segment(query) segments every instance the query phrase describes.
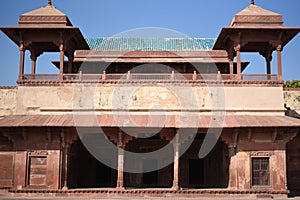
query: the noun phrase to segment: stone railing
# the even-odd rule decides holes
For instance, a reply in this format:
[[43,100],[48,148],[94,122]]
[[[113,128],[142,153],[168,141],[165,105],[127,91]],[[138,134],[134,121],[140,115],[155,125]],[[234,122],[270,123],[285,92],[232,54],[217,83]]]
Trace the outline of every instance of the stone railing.
[[39,84],[45,84],[49,85],[53,84],[70,83],[117,83],[121,82],[124,83],[128,83],[149,82],[182,83],[203,83],[207,82],[211,83],[218,82],[218,83],[233,84],[241,83],[246,84],[282,84],[282,81],[279,81],[277,75],[253,74],[244,74],[240,75],[234,74],[210,74],[186,73],[183,74],[179,73],[130,73],[130,72],[123,74],[106,74],[105,72],[101,74],[86,74],[82,73],[74,74],[64,74],[61,76],[57,74],[38,74],[34,75],[30,74],[27,74],[22,77],[22,80],[18,80],[18,84],[22,85]]

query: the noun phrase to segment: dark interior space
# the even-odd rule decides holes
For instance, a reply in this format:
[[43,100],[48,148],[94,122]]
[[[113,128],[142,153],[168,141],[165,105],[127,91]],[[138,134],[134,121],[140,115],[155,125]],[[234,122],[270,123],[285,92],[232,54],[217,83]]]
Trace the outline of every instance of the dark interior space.
[[[68,184],[69,188],[99,188],[112,187],[116,187],[117,177],[117,170],[113,169],[99,161],[89,153],[89,152],[84,146],[80,140],[71,145],[69,164]],[[108,159],[104,161],[107,165],[111,162],[116,162],[116,159],[110,158],[106,158]]]
[[202,159],[199,159],[198,154],[206,134],[197,134],[192,144],[182,156],[180,159],[180,187],[185,188],[199,188],[197,189],[206,188],[227,188],[228,184],[229,170],[229,162],[227,146],[219,140],[216,144],[212,150],[207,156]]
[[[173,158],[173,153],[166,158],[143,158],[143,157],[132,160],[125,154],[125,165],[129,163],[132,165],[130,166],[141,170],[146,173],[124,173],[125,183],[125,187],[130,188],[171,188],[173,183],[173,163],[161,168],[161,164]],[[143,138],[135,139],[129,142],[126,147],[126,150],[131,152],[142,153],[152,152],[162,148],[170,142],[163,139],[158,134],[148,138]],[[168,152],[173,152],[173,149],[169,149]],[[159,169],[154,171],[150,171],[150,169]],[[171,144],[170,147],[174,147]]]
[[300,148],[299,143],[300,145],[300,133],[298,132],[297,136],[291,141],[287,144],[286,152],[287,168],[287,177],[288,183],[287,181],[288,190],[290,190],[290,192],[289,196],[293,197],[298,196],[300,196]]
[[189,184],[192,185],[200,185],[204,184],[204,164],[203,159],[193,159],[189,160]]

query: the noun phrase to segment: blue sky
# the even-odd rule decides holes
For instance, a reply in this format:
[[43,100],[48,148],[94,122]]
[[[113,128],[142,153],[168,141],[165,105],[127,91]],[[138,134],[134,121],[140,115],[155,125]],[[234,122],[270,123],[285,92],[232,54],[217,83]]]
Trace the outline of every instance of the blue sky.
[[[53,0],[53,5],[63,12],[68,15],[73,25],[79,27],[85,37],[109,37],[117,34],[121,32],[137,28],[150,27],[158,27],[170,29],[180,32],[190,37],[211,38],[216,38],[223,26],[228,26],[233,16],[250,4],[250,0],[211,0],[207,1],[201,0],[119,0]],[[0,35],[0,56],[1,62],[0,85],[16,85],[18,73],[19,58],[18,47],[1,32]],[[47,0],[0,0],[0,26],[13,26],[18,25],[19,15],[38,8],[47,4]],[[282,14],[284,18],[285,26],[291,26],[300,27],[300,0],[256,0],[256,4],[266,9]],[[300,56],[300,34],[285,47],[283,54],[283,76],[285,80],[300,79],[299,64],[298,59]],[[242,59],[252,63],[244,73],[265,73],[265,66],[264,59],[258,55],[253,55],[243,54]],[[54,67],[49,63],[49,59],[57,60],[60,55],[47,55],[38,59],[37,70],[38,73],[48,73],[50,68],[53,74]],[[272,71],[276,73],[276,57],[273,61]],[[26,63],[26,69],[30,69],[30,64],[29,59]]]

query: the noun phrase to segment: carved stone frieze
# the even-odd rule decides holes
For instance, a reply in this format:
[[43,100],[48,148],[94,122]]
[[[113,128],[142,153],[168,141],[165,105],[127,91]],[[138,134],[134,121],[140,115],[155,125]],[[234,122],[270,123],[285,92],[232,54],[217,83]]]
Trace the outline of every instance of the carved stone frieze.
[[274,153],[269,151],[254,151],[250,153],[250,156],[253,157],[272,157],[270,156],[274,155]]
[[235,16],[234,21],[234,23],[235,25],[241,23],[265,23],[281,25],[283,24],[282,16],[262,16],[257,15],[257,16],[252,15],[250,16]]
[[40,22],[44,23],[49,22],[57,24],[67,24],[67,20],[66,16],[21,16],[20,19],[20,24],[27,23],[31,23],[29,24]]
[[267,87],[282,87],[283,81],[273,80],[227,80],[219,81],[215,80],[211,81],[197,80],[193,81],[181,80],[168,81],[160,80],[162,81],[157,80],[153,81],[154,80],[100,80],[102,79],[96,80],[43,80],[39,80],[35,79],[37,80],[21,80],[17,81],[18,85],[35,86],[57,86],[65,84],[79,83],[84,84],[126,84],[135,85],[152,84],[156,84],[158,83],[168,85],[182,85],[203,86],[207,86],[208,81],[210,85],[216,85],[221,84],[225,86],[236,87],[244,87],[253,85],[255,86],[259,84],[260,86]]
[[48,155],[48,151],[36,150],[32,151],[29,151],[28,154],[30,156],[47,156]]

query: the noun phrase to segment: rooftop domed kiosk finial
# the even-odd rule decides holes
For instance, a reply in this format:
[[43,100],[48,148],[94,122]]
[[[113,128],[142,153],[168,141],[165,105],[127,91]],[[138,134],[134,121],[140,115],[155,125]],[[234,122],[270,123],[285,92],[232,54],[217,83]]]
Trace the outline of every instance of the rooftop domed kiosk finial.
[[50,0],[48,0],[48,6],[52,6],[52,1]]

